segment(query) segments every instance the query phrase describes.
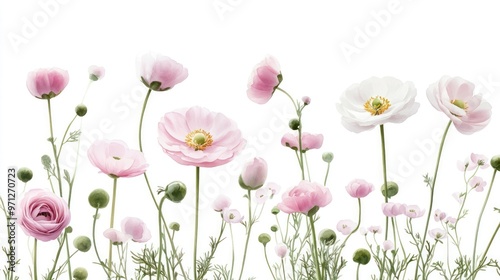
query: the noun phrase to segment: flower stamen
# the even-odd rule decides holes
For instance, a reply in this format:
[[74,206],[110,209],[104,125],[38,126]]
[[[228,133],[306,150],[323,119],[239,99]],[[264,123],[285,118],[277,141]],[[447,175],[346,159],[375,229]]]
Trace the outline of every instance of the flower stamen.
[[185,141],[187,145],[195,149],[195,151],[201,150],[202,151],[206,149],[208,147],[212,145],[213,141],[211,134],[202,129],[197,129],[193,131],[192,131],[185,137]]
[[364,109],[368,112],[373,116],[379,115],[385,112],[391,105],[390,101],[386,98],[379,96],[375,96],[377,97],[371,97],[364,105]]

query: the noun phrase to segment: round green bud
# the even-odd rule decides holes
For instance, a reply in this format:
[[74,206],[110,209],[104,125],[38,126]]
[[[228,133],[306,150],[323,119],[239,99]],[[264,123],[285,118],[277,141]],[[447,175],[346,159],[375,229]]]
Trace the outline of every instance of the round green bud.
[[258,241],[264,245],[265,246],[269,241],[270,243],[271,237],[270,235],[266,233],[263,233],[258,236]]
[[91,192],[88,198],[89,203],[92,207],[97,209],[100,208],[105,208],[109,202],[109,194],[103,189],[95,189],[95,190]]
[[25,167],[21,167],[17,172],[17,176],[22,182],[26,183],[32,179],[33,175],[33,173],[31,169]]
[[74,269],[73,274],[73,278],[76,280],[86,280],[88,276],[88,273],[86,269],[82,267],[77,267],[79,268]]
[[272,208],[271,211],[272,214],[277,215],[280,211],[276,206]]
[[289,122],[289,127],[293,130],[298,130],[300,126],[300,121],[297,119],[291,119]]
[[278,227],[276,225],[272,225],[274,226],[271,226],[271,231],[273,232],[277,232],[278,231]]
[[363,248],[362,248],[355,250],[353,257],[353,261],[359,264],[365,265],[368,264],[371,258],[371,253],[367,250]]
[[78,116],[81,117],[85,116],[87,112],[87,108],[84,104],[80,104],[76,106],[75,111]]
[[320,232],[319,236],[320,242],[324,244],[325,245],[329,246],[334,244],[336,240],[336,233],[331,229],[324,229]]
[[164,191],[165,192],[165,196],[171,201],[175,203],[178,203],[182,201],[186,195],[186,193],[187,189],[185,184],[179,181],[173,181],[167,185]]
[[176,222],[173,222],[169,224],[169,227],[171,230],[178,231],[180,230],[180,224]]
[[496,155],[498,156],[493,156],[490,161],[490,165],[497,171],[500,171],[500,155]]
[[78,237],[74,239],[73,244],[75,248],[82,252],[86,252],[90,250],[92,243],[90,239],[86,236],[78,236]]
[[331,152],[325,152],[322,154],[322,158],[324,162],[328,163],[332,162],[334,158],[334,154]]
[[387,194],[386,196],[386,191],[385,184],[382,184],[381,189],[382,194],[388,198],[390,198],[394,196],[398,193],[399,189],[398,184],[392,181],[388,181],[390,182],[387,182]]
[[65,232],[69,234],[73,232],[73,228],[70,226],[69,226],[65,228]]

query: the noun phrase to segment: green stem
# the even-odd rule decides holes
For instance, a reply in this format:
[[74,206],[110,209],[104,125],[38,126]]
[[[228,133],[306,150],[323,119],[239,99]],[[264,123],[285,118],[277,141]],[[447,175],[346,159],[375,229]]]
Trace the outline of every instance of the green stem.
[[56,148],[54,135],[53,131],[53,127],[52,116],[50,98],[48,100],[47,98],[48,104],[49,123],[50,129],[50,140],[52,147],[54,157],[55,165],[56,163],[57,179],[59,188],[60,196],[63,197],[62,188],[62,183],[60,169],[58,158],[57,148]]
[[251,206],[251,192],[249,189],[247,193],[248,199],[248,221],[247,230],[246,234],[247,234],[243,255],[243,258],[240,272],[239,279],[240,280],[242,279],[244,269],[246,260],[247,252],[250,236],[252,226],[254,222],[252,215]]
[[[383,123],[380,127],[381,144],[382,156],[383,175],[384,187],[385,194],[384,197],[384,202],[388,204],[388,195],[387,174],[386,156],[385,139],[384,126]],[[384,255],[382,263],[382,268],[380,271],[379,279],[382,280],[385,269],[386,257],[386,251],[383,251],[383,255]],[[389,217],[385,216],[385,235],[384,240],[388,240]],[[394,240],[394,244],[396,244],[396,240]],[[358,268],[359,270],[359,265]]]
[[149,89],[144,100],[140,118],[139,129],[139,147],[141,152],[143,152],[142,141],[142,130],[143,120],[148,100],[152,91],[153,90]]
[[330,162],[327,163],[327,168],[324,180],[324,186],[326,186],[329,173],[330,167]]
[[283,273],[283,279],[287,279],[286,278],[285,266],[284,261],[282,257],[281,262]]
[[[426,239],[430,220],[432,214],[432,210],[434,199],[435,183],[436,185],[438,171],[441,157],[446,137],[450,127],[452,123],[451,119],[447,125],[442,138],[439,149],[438,155],[431,187],[430,200],[429,204],[427,217],[426,222],[425,229],[423,233],[423,239],[420,248],[418,249],[419,253],[417,258],[414,279],[418,279],[419,262],[422,260],[422,271],[426,270],[425,269],[425,264],[422,258],[422,254]],[[421,276],[425,279],[425,275]]]
[[156,280],[160,280],[161,264],[162,255],[163,247],[162,240],[163,242],[162,227],[163,229],[162,219],[161,219],[163,215],[162,211],[162,207],[164,202],[166,198],[164,195],[160,201],[159,208],[158,222],[159,230],[159,248],[158,259],[157,276]]
[[[266,263],[271,274],[274,280],[276,280],[277,279],[274,274],[270,265],[267,254],[266,245],[263,246],[264,250],[264,254]],[[231,278],[230,278],[228,279],[233,279]],[[284,277],[283,279],[285,279]]]
[[479,271],[481,266],[483,265],[486,260],[487,256],[487,254],[496,236],[496,235],[500,229],[500,223],[499,223],[496,228],[491,238],[481,259],[478,266],[471,274],[472,279],[475,279],[476,275]]
[[37,263],[37,240],[35,237],[34,242],[34,257],[33,261],[34,267],[34,280],[38,280]]
[[197,280],[197,252],[198,234],[199,212],[199,194],[200,172],[200,167],[196,166],[196,182],[195,203],[195,222],[194,239],[193,260],[193,272],[194,276],[193,280]]
[[312,236],[311,237],[313,240],[313,248],[312,255],[313,253],[315,267],[317,280],[322,280],[319,262],[319,257],[316,237],[316,233],[315,229],[313,216],[311,215],[309,218],[311,228],[311,232]]
[[101,260],[97,246],[95,236],[96,223],[98,215],[99,215],[98,210],[99,212],[99,204],[98,207],[96,207],[95,215],[93,217],[92,236],[92,241],[95,252],[100,266],[102,267],[108,278],[109,279],[110,279],[110,275],[107,269],[106,268],[105,263]]
[[[112,200],[111,215],[110,220],[110,224],[109,228],[112,229],[114,226],[115,204],[116,206],[116,197],[117,181],[117,177],[113,178],[113,185]],[[113,245],[111,240],[109,241],[108,260],[108,269],[110,274],[111,274],[112,268],[112,247]]]
[[77,116],[76,113],[75,115],[68,125],[63,135],[59,149],[56,159],[57,160],[59,159],[62,149],[62,148],[65,143],[66,138],[67,134],[68,133],[70,128],[75,120]]
[[[72,274],[71,263],[71,256],[69,248],[69,243],[67,238],[66,237],[66,233],[65,231],[64,236],[66,247],[67,260],[68,270],[69,280],[73,280]],[[57,262],[57,257],[56,260]]]
[[[232,225],[233,224],[229,223],[231,239],[231,247],[232,255],[231,266],[231,270],[229,279],[233,279],[233,274],[235,258],[234,243],[234,238],[232,229]],[[266,259],[267,261],[267,258]]]
[[360,263],[358,263],[356,271],[356,280],[359,280],[359,273],[360,267]]

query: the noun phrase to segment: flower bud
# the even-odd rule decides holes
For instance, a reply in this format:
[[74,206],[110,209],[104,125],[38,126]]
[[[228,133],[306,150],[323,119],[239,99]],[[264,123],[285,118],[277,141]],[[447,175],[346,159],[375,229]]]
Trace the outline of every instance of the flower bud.
[[91,192],[88,198],[89,204],[94,208],[98,209],[105,208],[107,205],[109,201],[109,194],[103,189],[95,189],[95,190]]
[[490,164],[495,170],[500,171],[500,155],[496,155],[498,156],[493,156],[490,161]]
[[252,160],[246,163],[244,166],[240,176],[239,177],[239,183],[242,188],[246,190],[255,190],[261,188],[265,182],[267,177],[268,169],[267,162],[261,158],[257,157]]
[[359,264],[365,265],[368,264],[371,258],[371,253],[367,250],[362,248],[355,250],[353,257],[353,261]]
[[75,109],[75,113],[80,117],[81,117],[85,116],[87,112],[87,108],[86,105],[82,104],[78,104],[80,105],[77,105]]
[[73,228],[71,226],[67,226],[64,230],[65,230],[65,233],[69,234],[73,232]]
[[105,71],[104,67],[100,67],[95,65],[93,65],[88,68],[89,75],[89,79],[93,81],[96,81],[104,77],[105,73]]
[[86,236],[78,236],[78,237],[74,239],[73,244],[75,247],[77,249],[82,252],[86,252],[90,250],[92,244],[90,239]]
[[280,211],[276,206],[272,208],[271,211],[272,214],[277,215]]
[[270,242],[271,238],[269,234],[265,233],[263,233],[258,236],[258,241],[264,245],[265,247],[267,243]]
[[305,105],[309,105],[311,102],[311,98],[308,96],[304,96],[303,95],[302,100],[304,104]]
[[399,189],[398,184],[392,181],[388,181],[390,182],[387,182],[387,194],[386,196],[386,191],[385,184],[382,184],[381,189],[382,194],[388,198],[390,198],[396,195],[397,194]]
[[277,232],[278,231],[278,227],[276,225],[272,225],[274,226],[271,226],[271,231],[273,232]]
[[86,269],[82,267],[77,267],[79,268],[74,269],[73,274],[73,278],[76,280],[86,280],[88,276],[88,273]]
[[180,224],[176,222],[173,222],[169,224],[169,228],[174,231],[179,231],[180,229]]
[[300,126],[300,121],[297,119],[291,119],[289,122],[289,127],[293,130],[298,130]]
[[324,162],[328,163],[332,162],[334,158],[334,154],[331,152],[325,152],[322,154],[322,158]]
[[185,184],[179,181],[173,181],[167,185],[164,191],[165,192],[165,196],[171,201],[175,203],[178,203],[182,201],[186,195],[186,193],[187,189]]
[[17,172],[17,176],[22,182],[26,183],[32,179],[33,175],[33,173],[31,169],[25,167],[21,167]]
[[324,244],[325,245],[330,246],[334,244],[336,240],[336,233],[331,229],[324,229],[320,232],[319,236],[320,242]]

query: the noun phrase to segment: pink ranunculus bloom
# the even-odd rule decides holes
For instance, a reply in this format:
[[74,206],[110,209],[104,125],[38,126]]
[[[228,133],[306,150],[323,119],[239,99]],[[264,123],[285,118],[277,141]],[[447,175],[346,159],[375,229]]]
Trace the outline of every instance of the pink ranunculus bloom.
[[354,221],[347,219],[345,220],[341,220],[338,222],[336,227],[338,231],[345,235],[349,235],[354,229],[356,227],[356,223]]
[[309,211],[310,211],[314,208],[324,207],[330,203],[332,199],[329,189],[318,183],[301,180],[298,185],[292,188],[286,192],[282,194],[282,201],[277,205],[278,209],[284,212],[289,214],[294,213],[302,213],[308,215]]
[[41,241],[50,241],[56,239],[69,224],[71,219],[70,211],[64,199],[49,191],[38,189],[33,189],[27,192],[26,192],[16,209],[17,222],[26,235],[33,237]]
[[481,95],[474,95],[474,84],[460,77],[453,77],[444,76],[437,82],[429,86],[427,90],[427,97],[434,108],[446,114],[450,119],[458,131],[463,134],[471,134],[484,128],[489,123],[491,115],[491,105],[487,102],[483,100]]
[[143,174],[148,166],[144,157],[143,153],[137,150],[133,150],[128,148],[127,144],[119,140],[96,140],[90,147],[87,152],[90,162],[102,172],[114,178],[121,177],[134,177]]
[[407,205],[405,208],[405,212],[404,214],[409,218],[418,218],[423,216],[425,212],[425,210],[424,209],[420,209],[420,207],[416,205]]
[[154,91],[165,91],[170,89],[187,78],[188,74],[188,70],[181,65],[181,64],[166,56],[154,53],[147,53],[138,58],[137,63],[139,75],[144,85]]
[[383,203],[382,206],[382,211],[385,216],[390,217],[395,217],[399,215],[404,214],[405,212],[406,205],[404,204],[389,202],[387,203]]
[[196,106],[186,109],[182,109],[167,113],[162,118],[158,124],[158,141],[164,152],[177,162],[184,165],[203,167],[213,167],[222,165],[231,161],[235,156],[239,154],[247,142],[242,137],[242,133],[237,127],[236,123],[220,113],[212,112],[205,108]]
[[103,232],[104,237],[105,237],[111,241],[115,245],[124,243],[131,239],[132,237],[131,235],[121,231],[111,228],[109,228]]
[[243,167],[243,169],[239,178],[240,187],[241,185],[245,189],[250,190],[254,190],[259,188],[263,186],[267,177],[268,170],[267,163],[264,159],[257,157],[252,160],[246,163]]
[[374,234],[381,233],[382,231],[381,227],[379,226],[370,226],[369,228],[368,226],[368,231],[373,233]]
[[436,240],[440,240],[446,238],[447,234],[445,230],[438,228],[434,228],[436,229],[429,230],[428,233],[430,237]]
[[382,245],[382,249],[385,251],[393,250],[394,246],[393,242],[389,240],[385,240]]
[[134,242],[143,243],[149,241],[151,238],[151,233],[147,226],[141,219],[133,217],[127,217],[122,220],[121,225],[122,231],[127,234],[129,234]]
[[225,208],[222,212],[222,216],[225,222],[230,223],[240,223],[244,218],[237,209],[231,209]]
[[412,82],[403,82],[393,77],[386,77],[380,78],[376,77],[372,77],[357,84],[353,84],[345,91],[336,107],[342,117],[342,123],[345,128],[353,132],[359,133],[360,132],[370,130],[377,126],[388,123],[400,123],[416,113],[420,105],[419,103],[415,102],[416,92],[416,88]]
[[49,99],[54,97],[60,94],[64,89],[67,85],[69,81],[69,76],[68,71],[57,68],[52,68],[50,69],[39,69],[28,73],[27,82],[27,87],[30,93],[35,97],[41,99]]
[[469,186],[474,189],[478,192],[482,192],[487,184],[482,178],[478,176],[475,176],[471,178],[469,182]]
[[283,259],[284,258],[285,258],[288,252],[288,248],[285,244],[281,243],[275,245],[275,252],[277,256]]
[[248,85],[247,94],[248,98],[254,102],[260,104],[264,104],[268,102],[271,98],[276,89],[282,81],[282,75],[280,71],[280,67],[279,63],[275,57],[268,56],[261,62],[255,67],[250,77]]
[[374,186],[366,181],[361,179],[356,179],[352,181],[346,186],[346,190],[351,197],[356,198],[361,198],[365,197],[374,190]]
[[223,194],[221,194],[213,201],[212,206],[212,208],[217,212],[221,212],[225,209],[228,208],[231,204],[231,199],[227,196]]
[[105,68],[100,66],[92,65],[88,68],[89,78],[90,80],[95,81],[99,80],[103,78],[105,74]]
[[484,169],[488,168],[490,166],[488,157],[484,156],[486,155],[471,153],[471,155],[470,157],[472,162]]
[[[302,152],[305,152],[311,149],[318,149],[322,146],[324,138],[322,134],[313,134],[305,132],[301,133],[302,143]],[[299,144],[298,133],[292,134],[294,133],[286,133],[281,140],[281,144],[286,147],[288,147],[296,151],[298,150]]]
[[436,222],[443,221],[446,217],[446,213],[441,211],[442,210],[436,209],[434,215],[434,219]]

